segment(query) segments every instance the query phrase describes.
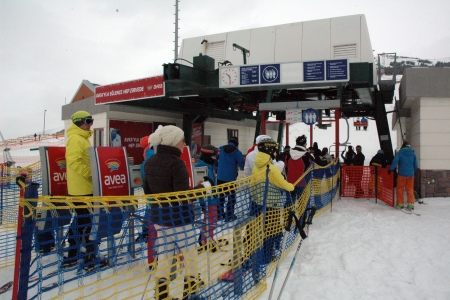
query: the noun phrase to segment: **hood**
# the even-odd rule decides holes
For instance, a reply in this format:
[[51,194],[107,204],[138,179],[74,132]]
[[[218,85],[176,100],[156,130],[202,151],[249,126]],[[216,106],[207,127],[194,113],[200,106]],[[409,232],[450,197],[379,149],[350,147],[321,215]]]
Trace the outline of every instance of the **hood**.
[[400,150],[401,154],[406,157],[413,157],[415,155],[413,149],[412,149],[409,147],[405,147],[401,149]]
[[233,143],[229,143],[228,145],[223,146],[223,150],[224,148],[225,153],[231,153],[237,149],[235,145]]
[[384,159],[384,154],[377,153],[374,157],[374,159],[379,159],[380,160]]
[[90,138],[92,136],[93,132],[92,130],[84,130],[74,124],[72,124],[67,130],[67,136],[69,137],[73,135],[79,135],[86,138]]
[[297,160],[303,156],[307,151],[304,147],[297,145],[293,148],[291,148],[289,154],[290,152],[291,157],[293,160]]
[[255,161],[255,167],[261,168],[265,166],[266,165],[271,163],[271,159],[270,155],[267,154],[263,152],[259,152],[256,154]]

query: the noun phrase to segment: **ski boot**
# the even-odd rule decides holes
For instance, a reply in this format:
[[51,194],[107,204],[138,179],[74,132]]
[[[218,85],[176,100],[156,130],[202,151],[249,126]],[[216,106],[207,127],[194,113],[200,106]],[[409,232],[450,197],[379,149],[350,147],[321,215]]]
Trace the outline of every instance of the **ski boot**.
[[183,297],[182,300],[195,300],[200,299],[202,298],[197,295],[196,295],[204,286],[205,285],[204,281],[200,279],[200,273],[197,277],[193,276],[186,276],[184,279]]
[[404,207],[404,205],[399,203],[397,203],[395,207],[398,209],[403,209]]

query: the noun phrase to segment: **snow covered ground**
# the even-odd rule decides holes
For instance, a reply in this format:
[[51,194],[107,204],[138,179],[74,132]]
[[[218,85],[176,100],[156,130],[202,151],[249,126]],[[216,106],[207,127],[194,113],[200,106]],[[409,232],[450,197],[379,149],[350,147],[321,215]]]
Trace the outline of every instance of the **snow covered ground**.
[[[416,211],[420,216],[406,214],[373,199],[364,199],[342,198],[333,208],[314,219],[310,229],[309,237],[303,243],[281,299],[286,300],[309,299],[428,299],[450,299],[450,257],[448,253],[450,246],[450,217],[450,199],[442,198],[433,198],[423,199],[428,205],[416,204]],[[276,299],[295,253],[296,245],[287,258],[281,262],[277,281],[272,299]],[[268,299],[274,276],[267,278],[268,288],[258,299],[263,300]],[[0,276],[3,283],[12,275],[2,272]],[[0,299],[10,299],[10,292],[0,295]]]
[[[369,200],[363,199],[343,198],[333,206],[332,212],[327,212],[316,218],[310,228],[310,235],[303,243],[281,299],[285,300],[304,299],[450,299],[450,256],[448,255],[450,247],[450,198],[433,198],[423,199],[428,205],[416,204],[415,210],[420,216],[406,214],[373,199]],[[273,299],[277,297],[292,260],[295,250],[281,263]],[[268,299],[273,277],[268,278],[268,289],[259,299]]]

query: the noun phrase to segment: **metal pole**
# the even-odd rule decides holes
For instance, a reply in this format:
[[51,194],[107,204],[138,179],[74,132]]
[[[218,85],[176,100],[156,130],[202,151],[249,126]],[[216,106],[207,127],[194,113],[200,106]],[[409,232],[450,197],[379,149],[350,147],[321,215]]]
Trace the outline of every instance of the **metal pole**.
[[178,4],[179,0],[175,0],[175,33],[175,43],[174,56],[174,60],[177,60],[178,56],[178,19]]
[[45,135],[45,122],[46,110],[44,110],[44,122],[43,131],[43,135]]
[[339,158],[339,135],[340,129],[339,125],[340,119],[340,110],[341,109],[337,108],[335,110],[335,146],[336,144],[335,151],[335,156],[338,160]]

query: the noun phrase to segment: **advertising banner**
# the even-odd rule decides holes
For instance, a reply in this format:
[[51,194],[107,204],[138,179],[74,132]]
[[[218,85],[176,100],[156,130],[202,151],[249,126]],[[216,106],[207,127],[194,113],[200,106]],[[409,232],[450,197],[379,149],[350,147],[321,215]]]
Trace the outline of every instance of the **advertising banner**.
[[113,103],[128,101],[147,98],[160,97],[164,96],[165,92],[163,79],[163,75],[151,77],[124,82],[96,87],[95,92],[95,103],[96,105],[100,104]]
[[137,165],[142,163],[144,159],[143,154],[144,149],[141,147],[140,142],[143,137],[150,135],[153,131],[153,124],[144,122],[123,121],[115,120],[109,120],[110,138],[110,145],[116,147],[125,147],[127,153],[129,157],[133,157],[133,164]]
[[193,167],[191,158],[190,151],[188,146],[184,146],[184,148],[180,158],[182,159],[186,166],[189,176],[189,187],[192,188],[197,184],[195,183],[194,182],[194,178]]
[[68,194],[67,187],[66,161],[65,157],[66,147],[47,147],[47,159],[48,175],[49,195],[54,196],[65,196]]
[[113,196],[130,195],[130,189],[127,160],[127,154],[124,147],[97,147],[95,148],[97,159],[97,164],[100,189],[100,196]]

